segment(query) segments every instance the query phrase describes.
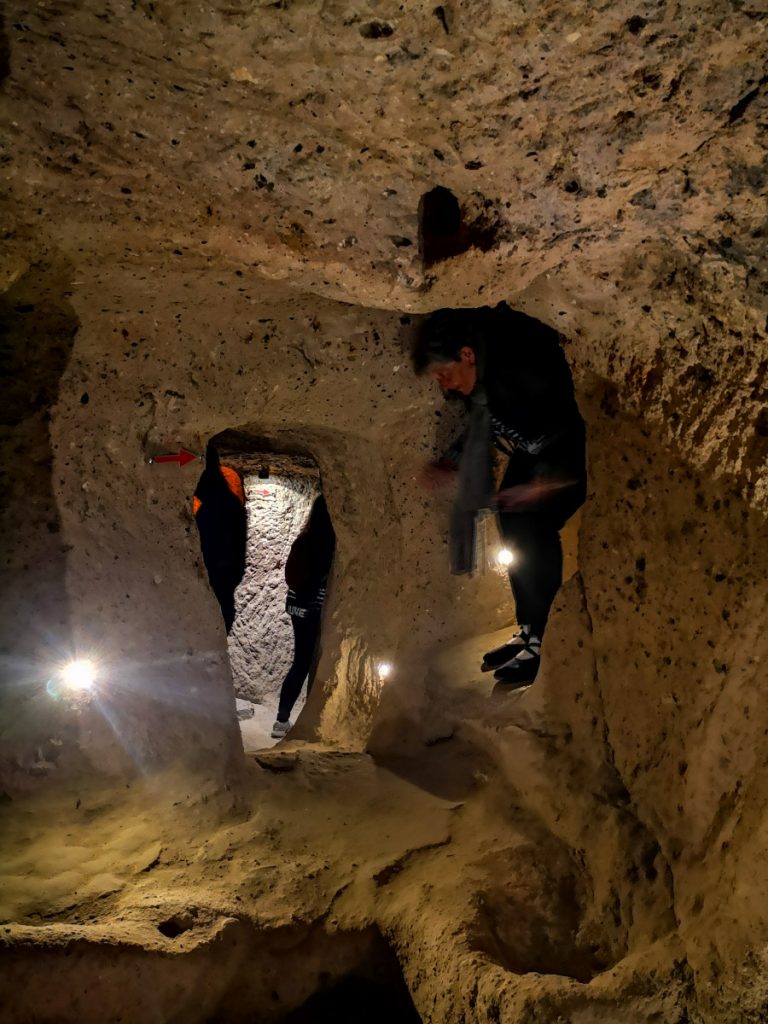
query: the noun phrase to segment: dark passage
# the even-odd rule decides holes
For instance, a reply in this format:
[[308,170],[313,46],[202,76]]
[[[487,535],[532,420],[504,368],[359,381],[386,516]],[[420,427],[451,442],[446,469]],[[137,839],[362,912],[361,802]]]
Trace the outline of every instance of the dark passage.
[[416,1010],[401,976],[398,984],[388,978],[388,984],[378,983],[362,977],[352,975],[343,979],[330,989],[313,994],[303,1005],[283,1018],[287,1024],[362,1024],[420,1024],[421,1019]]
[[[99,937],[77,939],[41,948],[26,936],[3,950],[0,977],[0,1005],[14,1007],[13,1021],[55,1022],[59,1024],[102,1024],[107,1021],[121,1021],[125,1024],[322,1024],[420,1024],[396,955],[375,925],[352,931],[327,932],[322,923],[290,925],[271,929],[245,917],[225,920],[212,910],[191,905],[155,923],[166,949],[145,948],[128,941],[102,942]],[[222,928],[214,937],[194,934],[197,929],[207,931],[217,919]],[[46,979],[46,984],[30,983],[29,979]],[[12,1019],[0,1013],[3,1022]]]

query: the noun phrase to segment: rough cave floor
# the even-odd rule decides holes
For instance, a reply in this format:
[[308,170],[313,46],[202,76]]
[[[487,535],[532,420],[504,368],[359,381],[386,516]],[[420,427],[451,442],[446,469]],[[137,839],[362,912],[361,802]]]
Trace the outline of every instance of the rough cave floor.
[[[240,732],[244,750],[246,754],[273,747],[279,741],[271,737],[271,729],[276,718],[277,706],[277,695],[270,698],[265,698],[263,703],[254,703],[238,699],[238,709],[243,708],[253,713],[246,717],[239,718]],[[307,697],[304,689],[295,706],[290,719],[295,722],[304,706]]]
[[[584,916],[589,880],[555,835],[541,827],[534,812],[537,799],[572,801],[579,788],[564,747],[536,716],[535,688],[504,694],[476,669],[479,653],[503,637],[503,631],[447,650],[435,667],[431,684],[446,689],[442,718],[434,721],[419,756],[377,762],[373,757],[296,741],[246,757],[242,782],[223,793],[180,774],[148,775],[117,792],[109,780],[93,777],[30,797],[23,808],[1,808],[7,851],[0,883],[2,918],[7,970],[0,987],[4,1002],[12,984],[16,1019],[70,1021],[310,1021],[330,1006],[340,1022],[355,999],[374,998],[382,1011],[391,1000],[389,1020],[417,1021],[402,979],[423,1019],[457,1019],[465,1002],[478,1019],[504,1019],[534,1001],[571,1020],[610,1021],[620,997],[623,1021],[647,1020],[646,1003],[669,1009],[683,996],[661,965],[674,961],[674,938],[662,935],[639,955],[621,958],[622,939]],[[517,732],[519,761],[505,780],[498,758],[504,731]],[[640,973],[646,978],[642,992],[632,989]],[[605,805],[614,799],[606,788],[598,797]],[[646,981],[658,969],[658,990]],[[49,985],[36,983],[44,969]]]

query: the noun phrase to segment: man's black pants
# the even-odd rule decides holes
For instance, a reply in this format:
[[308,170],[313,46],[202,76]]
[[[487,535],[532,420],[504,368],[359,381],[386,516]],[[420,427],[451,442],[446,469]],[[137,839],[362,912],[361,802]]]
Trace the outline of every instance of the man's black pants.
[[573,482],[570,486],[553,492],[534,505],[516,511],[503,509],[499,513],[500,533],[516,558],[509,568],[509,577],[515,602],[518,625],[530,625],[534,633],[542,637],[551,607],[562,580],[562,549],[560,531],[566,522],[584,502],[586,495],[585,437],[583,424],[577,424],[566,435],[535,456],[518,449],[512,453],[499,490],[530,482],[539,476]]
[[316,610],[308,610],[304,619],[291,615],[294,634],[294,655],[293,662],[283,682],[280,694],[277,716],[278,721],[283,722],[287,721],[300,692],[304,681],[311,670],[320,627],[320,612]]

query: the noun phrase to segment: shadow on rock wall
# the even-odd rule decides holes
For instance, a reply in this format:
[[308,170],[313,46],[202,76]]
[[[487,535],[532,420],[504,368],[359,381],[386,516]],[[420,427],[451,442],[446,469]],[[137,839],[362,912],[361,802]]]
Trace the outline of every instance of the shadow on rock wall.
[[66,657],[69,621],[65,577],[66,546],[61,544],[59,515],[52,488],[52,447],[49,430],[50,412],[57,399],[60,379],[70,356],[79,321],[69,301],[70,274],[68,264],[51,260],[32,265],[0,299],[0,355],[5,396],[0,427],[1,468],[0,475],[0,533],[2,537],[2,585],[0,589],[0,677],[2,684],[3,785],[25,786],[44,773],[62,752],[57,708],[45,692],[45,682],[54,664]]

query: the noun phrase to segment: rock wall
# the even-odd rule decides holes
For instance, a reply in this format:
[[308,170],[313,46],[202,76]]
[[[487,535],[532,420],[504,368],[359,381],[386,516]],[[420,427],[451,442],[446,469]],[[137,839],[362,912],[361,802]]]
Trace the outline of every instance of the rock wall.
[[0,359],[3,384],[2,422],[0,426],[0,544],[2,567],[0,586],[0,701],[5,710],[0,727],[2,774],[24,789],[52,767],[62,751],[50,738],[72,734],[73,723],[45,694],[43,686],[59,665],[74,654],[70,643],[69,608],[65,577],[69,548],[61,533],[61,518],[54,493],[52,473],[54,450],[50,433],[51,413],[79,324],[70,300],[72,267],[53,253],[46,254],[11,283],[0,299]]
[[[82,322],[73,354],[60,383],[58,402],[51,424],[56,495],[67,552],[66,583],[72,622],[62,642],[81,652],[98,652],[107,667],[111,725],[98,713],[78,719],[97,762],[119,767],[177,757],[220,767],[235,728],[232,684],[220,615],[207,581],[189,505],[199,469],[148,463],[149,456],[181,444],[201,452],[206,439],[231,426],[265,438],[279,451],[300,447],[318,462],[338,539],[333,597],[327,606],[317,691],[330,716],[323,727],[327,736],[360,747],[366,743],[381,687],[374,679],[372,697],[364,696],[372,664],[386,656],[397,663],[409,707],[419,707],[419,660],[432,638],[470,633],[478,614],[491,625],[513,618],[508,589],[496,575],[484,577],[479,586],[448,576],[445,555],[447,497],[435,504],[417,487],[416,476],[424,460],[434,453],[441,400],[408,373],[400,317],[308,297],[299,302],[294,294],[254,281],[247,293],[190,294],[185,273],[153,282],[130,274],[115,279],[110,270],[82,278],[72,301]],[[361,654],[356,675],[339,666],[341,643],[352,643]],[[192,718],[169,724],[160,713],[165,702],[185,707]],[[146,716],[137,709],[144,699],[156,710]],[[354,348],[357,372],[350,374],[350,347]],[[250,324],[263,320],[258,340]],[[34,733],[31,749],[44,740]]]
[[[655,431],[619,417],[609,393],[601,402],[601,418],[593,436],[619,429],[623,451],[603,443],[604,457],[593,468],[594,503],[582,527],[582,575],[591,621],[597,679],[611,758],[631,798],[633,810],[656,841],[672,875],[675,913],[700,994],[711,1004],[733,1000],[733,980],[723,978],[723,964],[741,956],[764,931],[763,894],[768,888],[768,875],[753,861],[763,807],[761,739],[768,729],[761,693],[765,683],[766,560],[768,525],[763,515],[749,508],[732,481],[706,479],[664,449]],[[738,994],[736,1001],[745,1013],[751,1001]],[[749,876],[748,896],[735,879]],[[747,957],[742,969],[752,971]]]
[[248,519],[248,537],[245,575],[236,592],[236,617],[227,644],[236,696],[258,703],[275,703],[293,655],[293,630],[285,609],[286,584],[283,570],[292,543],[307,519],[316,489],[314,482],[308,479],[271,476],[267,481],[251,475],[245,478],[246,504]]

